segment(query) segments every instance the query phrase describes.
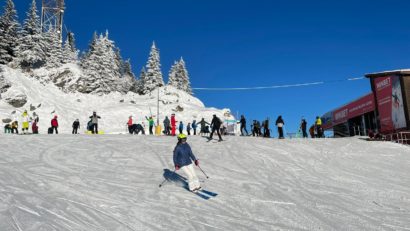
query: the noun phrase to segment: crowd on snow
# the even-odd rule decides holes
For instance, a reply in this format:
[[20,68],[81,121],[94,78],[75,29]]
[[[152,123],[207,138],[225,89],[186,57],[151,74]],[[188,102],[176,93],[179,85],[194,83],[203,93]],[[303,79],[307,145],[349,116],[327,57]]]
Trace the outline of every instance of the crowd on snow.
[[[209,135],[212,140],[213,133],[217,133],[219,140],[223,140],[221,135],[227,134],[227,129],[220,118],[215,115],[213,115],[211,122],[207,122],[203,117],[200,121],[194,120],[185,125],[183,121],[177,121],[175,114],[171,114],[170,119],[167,115],[163,121],[163,129],[162,133],[165,135],[175,136],[178,130],[178,134],[197,135],[197,134],[205,136]],[[251,133],[248,133],[247,126],[247,121],[243,114],[239,120],[241,136],[272,137],[272,132],[269,126],[269,119],[264,120],[261,122],[257,120],[253,120],[251,126]],[[307,130],[307,121],[302,117],[299,130],[300,137],[308,138],[308,131],[311,138],[319,138],[324,137],[321,118],[318,115],[313,125]],[[21,116],[22,125],[21,130],[23,134],[27,134],[31,123],[32,134],[38,134],[38,127],[39,117],[34,111],[32,118],[29,115],[26,109]],[[134,121],[132,116],[129,116],[127,124],[129,134],[141,134],[145,135],[145,122],[137,123]],[[94,134],[98,134],[98,122],[101,117],[94,112],[90,117],[86,127],[88,133]],[[278,116],[275,124],[277,128],[278,138],[281,139],[285,138],[284,131],[285,122],[282,116]],[[19,125],[17,119],[6,124],[4,128],[4,133],[14,133],[18,134]],[[58,134],[58,118],[56,114],[51,121],[48,130],[48,134]],[[149,126],[148,130],[150,135],[154,134],[154,128],[155,124],[153,116],[145,117]],[[72,125],[72,134],[79,134],[80,123],[79,119],[76,119]]]

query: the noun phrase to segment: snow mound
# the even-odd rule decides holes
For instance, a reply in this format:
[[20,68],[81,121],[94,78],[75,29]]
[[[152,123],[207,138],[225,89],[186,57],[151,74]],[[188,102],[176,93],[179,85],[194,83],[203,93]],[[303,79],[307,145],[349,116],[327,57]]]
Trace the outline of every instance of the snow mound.
[[[77,65],[68,64],[60,68],[50,70],[42,69],[36,70],[28,75],[18,70],[3,66],[1,68],[4,81],[11,85],[1,94],[0,107],[0,119],[6,118],[20,121],[22,112],[26,109],[31,117],[35,111],[40,118],[39,127],[41,133],[45,133],[50,125],[50,120],[57,114],[59,119],[59,132],[64,133],[71,133],[71,126],[74,120],[79,118],[81,126],[81,132],[85,131],[89,116],[95,111],[102,117],[98,128],[106,133],[126,133],[126,124],[129,116],[133,116],[134,122],[147,124],[145,117],[153,115],[156,122],[158,95],[157,90],[142,96],[132,92],[124,94],[118,92],[102,95],[77,93],[72,88],[82,73]],[[222,119],[232,119],[228,109],[206,108],[200,100],[171,86],[166,86],[159,89],[159,121],[161,125],[165,117],[175,113],[178,121],[183,121],[185,125],[189,122],[203,118],[209,121],[214,113]]]
[[[353,138],[339,139],[301,139],[283,140],[246,137],[224,137],[225,141],[219,143],[215,141],[208,142],[200,136],[189,136],[188,140],[202,168],[211,177],[207,180],[199,170],[195,168],[204,188],[220,194],[214,198],[205,200],[185,190],[182,171],[177,172],[180,176],[173,174],[172,151],[176,141],[174,137],[115,135],[88,136],[84,135],[35,135],[19,136],[1,134],[0,144],[4,151],[0,158],[0,230],[247,230],[410,230],[410,148],[396,144],[381,142],[368,142]],[[165,177],[170,180],[159,189],[158,184],[163,181]]]

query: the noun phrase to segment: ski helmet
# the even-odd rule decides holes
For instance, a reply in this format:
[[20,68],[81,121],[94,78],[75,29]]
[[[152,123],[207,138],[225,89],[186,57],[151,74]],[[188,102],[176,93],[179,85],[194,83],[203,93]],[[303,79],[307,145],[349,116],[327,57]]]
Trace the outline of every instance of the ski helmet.
[[180,140],[185,139],[186,141],[187,137],[186,135],[181,133],[181,135],[180,133],[177,137],[179,141]]

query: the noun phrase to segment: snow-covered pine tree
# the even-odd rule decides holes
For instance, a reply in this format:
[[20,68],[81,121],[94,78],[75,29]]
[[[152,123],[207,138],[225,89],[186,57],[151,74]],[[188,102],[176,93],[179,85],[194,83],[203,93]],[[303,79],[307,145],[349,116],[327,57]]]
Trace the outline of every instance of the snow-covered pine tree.
[[75,41],[75,37],[73,32],[68,32],[67,35],[67,39],[70,46],[72,52],[78,53],[77,49],[76,48]]
[[126,93],[129,91],[137,93],[138,92],[137,87],[137,81],[135,77],[135,75],[132,70],[131,64],[129,59],[127,60],[122,62],[122,72],[123,85],[124,93]]
[[178,85],[177,73],[178,63],[177,61],[174,61],[174,63],[171,67],[170,71],[169,72],[168,81],[168,85],[172,86],[178,89],[179,86]]
[[43,34],[45,36],[43,36],[47,43],[46,53],[47,57],[46,63],[47,67],[54,68],[60,67],[63,63],[65,58],[63,55],[63,51],[60,39],[60,37],[57,31],[51,28],[48,31]]
[[41,33],[40,22],[37,12],[36,4],[35,0],[32,0],[31,7],[27,13],[27,17],[24,22],[23,26],[22,35],[19,40],[19,44],[16,49],[17,59],[14,61],[24,69],[36,68],[40,67],[45,64],[46,60],[46,47],[45,41]]
[[84,72],[86,76],[79,79],[80,87],[79,91],[86,93],[103,93],[103,94],[118,90],[118,84],[120,76],[120,68],[116,60],[116,55],[114,49],[114,42],[108,38],[108,31],[105,36],[100,35],[100,37],[96,40],[94,44],[89,51],[87,56],[82,60],[82,65]]
[[186,68],[185,63],[182,57],[181,57],[180,61],[174,63],[174,64],[171,68],[169,74],[169,80],[168,85],[170,85],[180,90],[182,90],[192,95],[192,89],[191,89],[189,77],[188,72]]
[[[89,47],[87,52],[86,52],[81,56],[81,60],[86,59],[91,53],[92,52],[96,49],[95,48],[98,38],[98,37],[96,30],[93,34],[93,36],[91,42],[89,43]],[[82,61],[81,63],[83,63]]]
[[159,50],[155,47],[155,42],[153,42],[147,63],[146,68],[147,66],[147,70],[145,78],[143,82],[144,84],[143,89],[144,87],[144,94],[148,93],[155,89],[164,85],[161,69],[160,58]]
[[141,95],[145,94],[144,93],[144,87],[147,74],[145,69],[144,66],[141,70],[139,78],[137,81],[137,93],[139,93]]
[[77,63],[78,59],[78,57],[79,51],[74,49],[73,48],[73,43],[70,42],[70,37],[67,36],[67,38],[64,43],[63,50],[63,54],[64,60],[63,58],[63,63]]
[[19,37],[19,31],[21,27],[20,23],[18,21],[17,12],[15,8],[13,0],[7,0],[2,16],[0,18],[0,64],[6,64],[12,61],[12,59],[16,56],[15,52],[18,45]]
[[186,68],[185,62],[182,57],[178,63],[178,74],[176,75],[179,75],[181,80],[180,81],[181,90],[185,91],[186,92],[191,95],[193,95],[188,72]]

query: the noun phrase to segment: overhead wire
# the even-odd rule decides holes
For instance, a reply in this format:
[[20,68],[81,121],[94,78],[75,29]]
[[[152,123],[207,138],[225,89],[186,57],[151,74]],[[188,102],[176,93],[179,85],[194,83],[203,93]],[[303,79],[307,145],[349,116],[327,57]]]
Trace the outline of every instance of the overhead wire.
[[342,80],[324,81],[312,82],[293,84],[289,84],[277,85],[269,86],[249,87],[236,87],[216,88],[201,88],[199,87],[191,89],[195,90],[218,91],[231,91],[252,90],[273,89],[282,88],[301,87],[317,85],[321,85],[331,83],[341,82],[350,81],[355,81],[365,79],[365,77],[355,77],[357,78],[340,79]]

